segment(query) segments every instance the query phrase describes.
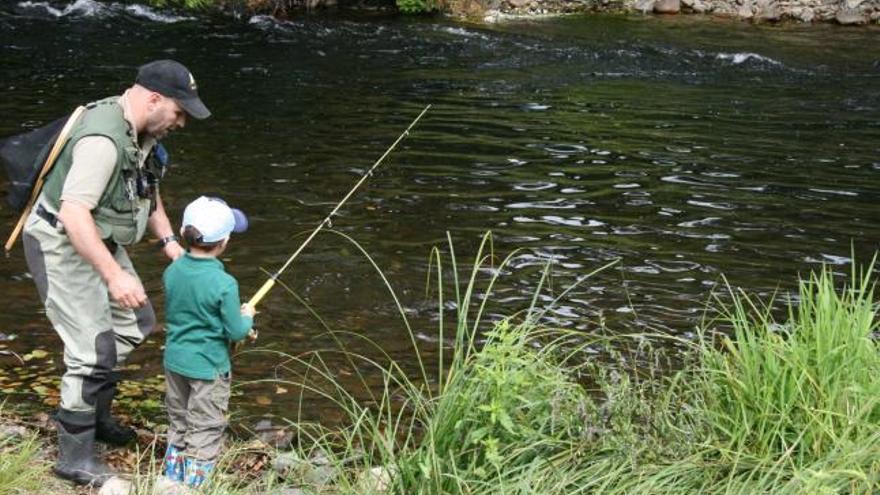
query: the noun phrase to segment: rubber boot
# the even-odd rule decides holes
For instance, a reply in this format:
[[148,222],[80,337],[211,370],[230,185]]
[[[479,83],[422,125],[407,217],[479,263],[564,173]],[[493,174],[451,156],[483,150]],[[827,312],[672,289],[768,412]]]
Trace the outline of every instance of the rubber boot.
[[183,450],[180,448],[171,444],[168,444],[164,459],[164,476],[170,480],[177,482],[183,482],[184,480],[185,464]]
[[95,413],[66,411],[62,409],[59,413],[56,422],[58,434],[58,458],[53,472],[61,478],[72,481],[77,484],[99,487],[114,474],[109,467],[96,457],[95,446]]
[[115,419],[111,416],[111,408],[113,400],[116,394],[118,377],[112,375],[107,385],[96,393],[96,440],[110,445],[119,446],[124,446],[135,440],[137,436],[135,430],[129,427],[122,425]]
[[185,470],[184,483],[191,488],[198,488],[203,484],[210,474],[214,467],[214,463],[215,462],[191,458],[185,458]]

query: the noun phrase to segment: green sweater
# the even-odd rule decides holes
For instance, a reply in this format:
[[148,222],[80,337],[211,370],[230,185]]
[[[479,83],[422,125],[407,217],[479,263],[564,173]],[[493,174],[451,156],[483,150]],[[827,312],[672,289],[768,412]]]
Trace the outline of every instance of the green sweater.
[[164,368],[189,378],[207,380],[212,380],[230,371],[229,342],[244,340],[253,323],[252,317],[241,315],[239,293],[237,281],[225,271],[222,262],[215,258],[199,258],[188,253],[175,260],[165,271],[163,277],[166,299],[166,345],[164,355]]

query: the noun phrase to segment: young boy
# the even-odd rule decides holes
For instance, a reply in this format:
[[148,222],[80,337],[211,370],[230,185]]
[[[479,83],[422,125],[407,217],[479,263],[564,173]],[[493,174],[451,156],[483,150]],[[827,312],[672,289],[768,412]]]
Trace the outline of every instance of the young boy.
[[188,205],[184,211],[181,233],[190,250],[166,268],[163,277],[166,299],[166,345],[164,355],[166,383],[166,407],[169,418],[168,445],[165,457],[165,474],[171,481],[182,482],[191,487],[199,487],[213,468],[222,448],[230,390],[230,371],[229,344],[249,336],[255,337],[252,327],[255,311],[253,307],[240,303],[237,280],[225,272],[222,262],[216,258],[224,252],[231,234],[246,231],[247,219],[241,211],[230,207],[221,199],[202,196]]

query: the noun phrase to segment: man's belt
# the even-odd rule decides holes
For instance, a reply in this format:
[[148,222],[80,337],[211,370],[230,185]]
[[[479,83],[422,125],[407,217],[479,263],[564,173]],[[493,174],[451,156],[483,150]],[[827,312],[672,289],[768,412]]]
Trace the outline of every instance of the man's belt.
[[[57,228],[59,222],[57,216],[49,211],[41,204],[39,204],[36,209],[36,214],[50,224],[53,228]],[[110,253],[114,255],[118,248],[118,244],[110,238],[102,239],[102,241]]]

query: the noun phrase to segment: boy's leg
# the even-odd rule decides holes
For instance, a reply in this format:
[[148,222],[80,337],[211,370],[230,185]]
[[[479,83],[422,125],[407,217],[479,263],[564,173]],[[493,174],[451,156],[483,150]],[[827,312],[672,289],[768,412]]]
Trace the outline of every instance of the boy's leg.
[[191,380],[192,387],[188,405],[187,423],[188,427],[186,436],[187,450],[186,483],[191,486],[199,486],[210,472],[219,456],[223,445],[224,431],[227,425],[226,414],[228,410],[231,376],[227,374],[212,381],[198,380]]
[[189,379],[170,371],[166,370],[165,374],[166,380],[166,389],[165,404],[169,419],[167,438],[167,447],[165,457],[165,476],[174,481],[183,481],[184,471],[184,455],[186,448],[185,436],[187,429],[187,406],[190,394]]
[[165,404],[169,419],[169,423],[167,435],[167,444],[174,445],[183,448],[187,447],[186,436],[188,428],[187,415],[187,410],[191,395],[190,384],[191,380],[171,371],[165,370],[166,384],[166,389]]

